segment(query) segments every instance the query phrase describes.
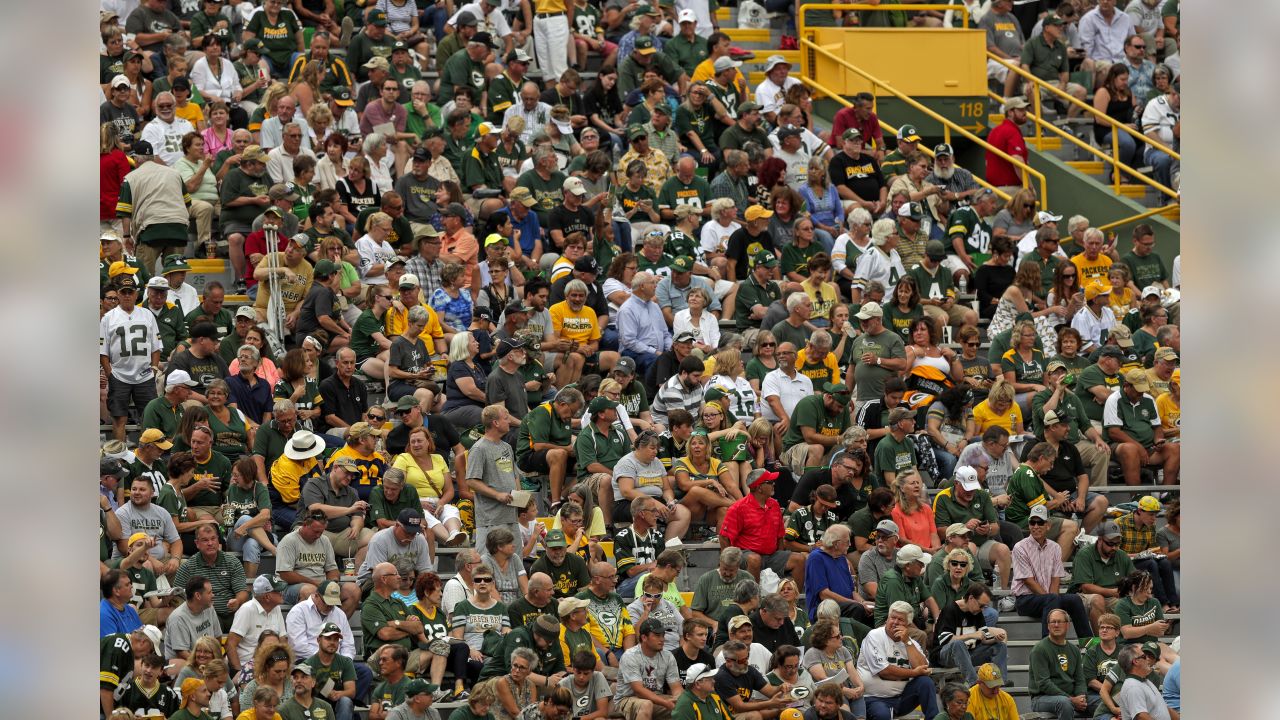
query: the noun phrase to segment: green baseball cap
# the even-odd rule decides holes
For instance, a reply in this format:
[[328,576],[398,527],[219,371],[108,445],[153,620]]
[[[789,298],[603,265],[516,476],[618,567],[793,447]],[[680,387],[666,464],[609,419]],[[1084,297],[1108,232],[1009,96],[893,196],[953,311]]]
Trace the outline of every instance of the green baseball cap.
[[183,256],[175,254],[164,258],[162,269],[162,274],[166,275],[175,272],[189,272],[191,269]]
[[849,388],[842,383],[832,383],[828,382],[823,384],[822,389],[824,393],[835,395],[848,395],[850,392]]
[[567,540],[564,531],[556,528],[547,533],[545,540],[545,544],[547,548],[554,548],[567,547]]
[[628,140],[634,140],[643,137],[647,137],[648,134],[642,125],[633,125],[628,131]]
[[314,277],[326,277],[330,276],[338,271],[337,264],[326,258],[318,261],[314,266],[313,273]]
[[753,257],[753,261],[755,265],[763,265],[768,268],[777,267],[779,263],[777,258],[773,254],[766,250],[762,250]]
[[383,27],[388,26],[388,20],[385,11],[379,9],[375,9],[368,15],[368,24]]
[[594,414],[602,411],[608,409],[616,408],[619,404],[602,395],[597,395],[588,405],[588,411]]
[[672,260],[670,266],[673,271],[678,272],[691,272],[693,268],[694,262],[692,258],[686,255],[681,255]]
[[405,687],[404,693],[406,698],[425,693],[433,693],[439,689],[438,685],[431,683],[419,678],[416,678],[409,681]]

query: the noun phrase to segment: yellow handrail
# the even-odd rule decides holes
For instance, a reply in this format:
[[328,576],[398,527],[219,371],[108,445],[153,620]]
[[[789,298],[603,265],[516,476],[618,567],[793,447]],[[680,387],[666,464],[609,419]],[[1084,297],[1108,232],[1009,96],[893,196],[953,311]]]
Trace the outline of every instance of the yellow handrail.
[[[802,36],[798,39],[801,46],[806,46],[869,81],[876,88],[882,88],[911,107],[941,123],[946,130],[955,132],[1023,170],[1023,186],[1028,186],[1033,175],[1038,181],[1040,188],[1039,199],[1043,207],[1048,207],[1047,183],[1044,175],[1023,161],[1008,154],[964,128],[897,90],[887,83],[854,66],[842,58],[836,56],[812,41]],[[830,96],[835,94],[822,90]]]
[[1113,131],[1118,128],[1129,134],[1137,140],[1168,154],[1176,160],[1180,160],[1180,154],[1156,140],[1144,135],[1136,130],[1111,118],[1094,107],[1081,101],[1055,86],[1033,75],[1020,67],[994,55],[988,51],[987,57],[1003,65],[1011,71],[1022,77],[1031,81],[1039,88],[1047,89],[1052,93],[1065,101],[1082,109],[1102,123],[1112,125]]
[[[1171,196],[1176,196],[1176,192],[1124,163],[1118,161],[1118,137],[1113,131],[1112,136],[1113,154],[1109,155],[1081,140],[1071,133],[1065,131],[1052,123],[1045,121],[1037,109],[1037,113],[1029,117],[1037,123],[1037,137],[1041,126],[1055,132],[1060,136],[1105,162],[1114,164],[1119,170],[1129,173],[1140,181],[1161,192]],[[1120,194],[1121,183],[1119,173],[1113,173],[1113,179],[1108,183],[1113,185],[1116,195]],[[988,89],[988,96],[998,102],[1003,102],[1004,98]]]
[[1105,231],[1139,221],[1153,216],[1162,214],[1176,207],[1180,207],[1180,202],[1174,202],[1165,206],[1148,210],[1133,216],[1099,226],[1099,231]]
[[[799,76],[798,79],[803,83],[832,98],[846,108],[853,107],[853,103],[842,96],[828,89],[821,84],[807,77]],[[975,174],[973,178],[978,185],[990,190],[1005,202],[1010,201],[1010,196],[1006,193]],[[896,134],[898,129],[877,117],[881,130],[891,134]],[[921,144],[918,149],[931,158],[935,157],[933,150]]]
[[799,31],[803,30],[803,15],[806,11],[815,10],[862,11],[927,11],[934,10],[944,12],[961,12],[963,28],[969,28],[970,12],[967,6],[960,4],[951,5],[946,3],[934,4],[921,3],[909,4],[875,5],[863,4],[833,4],[805,4],[800,6]]

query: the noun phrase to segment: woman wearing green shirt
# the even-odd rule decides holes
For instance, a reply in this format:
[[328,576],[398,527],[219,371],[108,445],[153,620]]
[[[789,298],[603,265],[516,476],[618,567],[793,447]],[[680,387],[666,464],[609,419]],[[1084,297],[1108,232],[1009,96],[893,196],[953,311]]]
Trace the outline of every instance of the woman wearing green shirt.
[[758,397],[763,397],[761,387],[765,375],[779,366],[776,355],[777,340],[770,330],[762,330],[756,335],[752,349],[752,356],[745,368],[745,375]]
[[910,328],[913,321],[924,316],[923,307],[920,302],[919,290],[914,277],[907,275],[900,279],[894,290],[892,301],[883,303],[883,323],[885,328],[898,333],[903,340],[905,344],[911,344]]
[[[1164,611],[1160,601],[1153,596],[1153,581],[1146,571],[1136,571],[1122,578],[1117,588],[1121,599],[1117,603],[1113,611],[1121,619],[1120,640],[1124,645],[1152,640],[1158,640],[1168,632],[1171,623],[1164,619]],[[1171,664],[1177,657],[1167,646],[1161,644],[1161,660]]]
[[271,67],[271,76],[284,79],[289,71],[293,54],[305,51],[300,23],[292,10],[284,8],[284,0],[264,0],[261,12],[254,14],[246,26],[243,35],[244,41],[254,38],[260,39],[265,50],[265,55]]
[[632,237],[642,237],[651,230],[658,229],[668,231],[667,226],[658,224],[661,218],[657,209],[657,197],[653,191],[645,182],[648,172],[643,160],[632,160],[626,168],[626,183],[615,187],[615,199],[622,209],[624,215],[631,224]]
[[210,429],[213,434],[213,449],[223,454],[233,463],[252,447],[254,427],[240,411],[227,405],[230,393],[229,387],[224,380],[216,379],[209,382],[206,388],[206,396],[208,403]]
[[322,412],[320,406],[323,400],[318,388],[318,382],[314,377],[312,363],[301,348],[294,348],[286,353],[280,364],[281,376],[274,389],[273,397],[291,399],[297,407],[297,415],[298,429],[313,430],[313,419],[320,416]]

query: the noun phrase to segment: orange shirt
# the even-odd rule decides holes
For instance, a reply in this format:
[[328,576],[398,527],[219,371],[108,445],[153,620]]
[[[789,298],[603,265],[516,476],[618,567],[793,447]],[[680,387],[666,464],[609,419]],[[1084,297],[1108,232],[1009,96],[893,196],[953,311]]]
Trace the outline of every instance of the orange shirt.
[[472,287],[472,281],[479,285],[479,274],[478,263],[479,247],[476,238],[468,231],[464,229],[453,235],[445,235],[442,240],[441,254],[452,255],[460,260],[465,267],[463,287],[468,288]]

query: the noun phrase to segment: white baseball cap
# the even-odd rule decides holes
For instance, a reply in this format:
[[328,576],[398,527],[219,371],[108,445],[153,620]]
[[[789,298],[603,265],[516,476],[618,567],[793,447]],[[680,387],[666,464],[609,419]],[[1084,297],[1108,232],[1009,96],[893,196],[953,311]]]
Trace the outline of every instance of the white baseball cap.
[[701,663],[695,663],[687,669],[685,678],[687,685],[691,685],[699,680],[714,677],[717,673],[717,668]]
[[191,387],[197,387],[198,383],[193,380],[191,376],[187,371],[179,369],[171,372],[166,379],[166,387],[182,386]]
[[697,22],[697,18],[693,10],[688,8],[686,8],[679,11],[677,18],[678,23],[691,22]]
[[965,491],[977,491],[981,486],[976,471],[972,466],[959,466],[955,471],[955,480]]

